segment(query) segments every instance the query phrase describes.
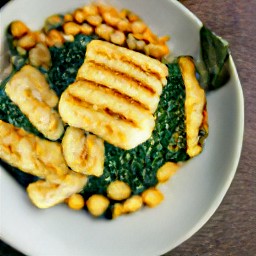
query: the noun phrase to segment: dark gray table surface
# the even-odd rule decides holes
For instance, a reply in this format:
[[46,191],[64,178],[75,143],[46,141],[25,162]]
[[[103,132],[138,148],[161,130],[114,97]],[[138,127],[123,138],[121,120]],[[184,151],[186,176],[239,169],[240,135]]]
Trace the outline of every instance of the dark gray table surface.
[[[180,1],[199,17],[205,24],[219,35],[228,40],[230,44],[232,55],[236,64],[243,89],[245,101],[245,130],[243,148],[239,165],[234,179],[221,205],[209,221],[196,234],[179,246],[164,255],[168,256],[212,255],[229,256],[256,256],[256,159],[255,155],[256,147],[256,73],[255,69],[256,63],[256,20],[255,16],[256,10],[256,0],[238,0],[234,1],[230,0],[196,0],[194,1],[184,0]],[[21,255],[7,245],[1,242],[0,245],[0,255],[4,256],[13,255]],[[7,1],[1,0],[1,6]]]

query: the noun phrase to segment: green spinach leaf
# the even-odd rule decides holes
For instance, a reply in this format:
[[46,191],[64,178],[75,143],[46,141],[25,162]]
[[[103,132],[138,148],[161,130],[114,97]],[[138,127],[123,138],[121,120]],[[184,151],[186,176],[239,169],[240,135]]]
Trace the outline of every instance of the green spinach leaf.
[[58,96],[60,96],[64,90],[68,87],[68,85],[74,82],[77,74],[78,70],[83,63],[85,55],[86,49],[87,44],[92,40],[96,38],[96,36],[88,36],[80,34],[75,37],[74,42],[66,42],[63,47],[57,48],[59,47],[51,47],[50,49],[52,61],[52,66],[48,73],[48,80],[53,90],[54,89]]
[[229,73],[227,67],[230,52],[229,49],[229,45],[227,41],[218,36],[210,30],[204,26],[203,26],[200,31],[201,55],[202,59],[202,63],[197,67],[200,74],[200,81],[201,85],[205,87],[205,89],[209,90],[213,90],[218,88],[224,85],[228,81],[229,77]]

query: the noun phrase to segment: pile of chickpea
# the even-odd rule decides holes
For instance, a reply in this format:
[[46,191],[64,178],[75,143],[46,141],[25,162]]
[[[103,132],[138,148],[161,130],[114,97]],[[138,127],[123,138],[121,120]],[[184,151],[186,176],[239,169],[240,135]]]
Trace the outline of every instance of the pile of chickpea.
[[81,33],[89,35],[94,33],[105,40],[121,46],[125,46],[130,49],[143,52],[147,55],[160,59],[169,53],[169,49],[166,43],[169,39],[169,36],[157,37],[137,14],[125,9],[119,11],[115,8],[111,6],[91,4],[75,10],[73,14],[67,14],[63,17],[65,22],[63,26],[64,33],[68,35],[74,35]]
[[[116,218],[121,215],[135,212],[142,208],[143,205],[145,205],[152,208],[157,206],[163,201],[164,197],[161,191],[156,187],[152,187],[146,190],[140,195],[131,195],[132,193],[131,189],[128,184],[122,181],[117,180],[110,183],[107,188],[107,195],[95,194],[90,197],[85,201],[82,195],[78,194],[74,194],[66,200],[67,205],[74,210],[78,210],[82,209],[86,206],[90,214],[94,216],[94,217],[98,217],[104,214],[110,204],[110,200],[114,200],[116,202],[113,207],[112,212],[112,218]],[[157,172],[158,186],[167,181],[175,174],[179,167],[179,164],[175,163],[167,162]]]
[[161,59],[169,54],[169,50],[167,43],[169,36],[157,37],[137,14],[125,9],[118,11],[115,7],[104,5],[91,4],[75,10],[73,13],[68,13],[64,15],[53,15],[47,18],[43,29],[39,31],[32,31],[21,21],[15,21],[11,23],[10,29],[11,33],[14,38],[14,45],[19,53],[24,56],[28,51],[29,55],[29,62],[34,66],[38,67],[40,66],[48,70],[51,65],[51,60],[50,53],[48,48],[52,46],[61,47],[65,41],[73,41],[76,34],[83,34],[87,35],[96,34],[101,38],[117,45],[126,47],[132,50],[138,51],[154,58]]

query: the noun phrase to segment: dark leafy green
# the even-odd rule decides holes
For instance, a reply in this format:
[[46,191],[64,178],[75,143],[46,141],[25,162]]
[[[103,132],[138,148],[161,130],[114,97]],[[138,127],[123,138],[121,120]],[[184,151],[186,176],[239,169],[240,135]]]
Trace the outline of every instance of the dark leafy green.
[[200,79],[200,83],[208,90],[213,90],[218,88],[224,85],[228,81],[229,77],[229,73],[227,68],[227,64],[229,56],[229,46],[228,42],[223,39],[204,26],[203,26],[200,31],[201,52],[203,64],[202,62],[200,66],[198,66],[198,70],[201,76]]
[[107,185],[112,181],[117,180],[121,180],[129,184],[134,194],[138,194],[142,192],[146,189],[157,184],[156,172],[165,162],[170,161],[176,162],[188,160],[188,156],[186,153],[185,116],[184,110],[185,92],[183,81],[178,64],[168,64],[169,72],[168,83],[165,87],[161,97],[159,105],[155,114],[157,119],[155,128],[150,139],[142,144],[131,150],[123,150],[105,142],[105,153],[104,174],[100,177],[90,177],[88,182],[83,192],[85,196],[96,193],[105,194]]
[[78,71],[84,60],[86,49],[87,44],[92,40],[96,38],[96,36],[88,36],[80,34],[75,37],[74,42],[66,42],[63,47],[51,47],[50,49],[52,61],[52,66],[48,73],[48,78],[52,88],[54,89],[59,97],[65,89],[66,89],[68,85],[74,82]]

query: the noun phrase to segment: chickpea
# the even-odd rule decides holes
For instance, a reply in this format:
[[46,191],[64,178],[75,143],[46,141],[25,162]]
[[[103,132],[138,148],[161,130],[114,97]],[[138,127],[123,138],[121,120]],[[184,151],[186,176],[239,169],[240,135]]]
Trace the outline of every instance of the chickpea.
[[98,15],[99,11],[98,12],[98,8],[97,6],[92,4],[93,5],[87,5],[82,8],[84,13],[86,17],[89,16],[94,15]]
[[81,25],[81,33],[87,35],[89,35],[93,33],[93,27],[88,24],[85,23]]
[[131,29],[134,34],[139,34],[143,33],[146,29],[147,27],[145,23],[141,21],[136,21],[131,24]]
[[114,200],[118,200],[118,201],[126,199],[130,196],[131,192],[131,187],[130,189],[129,185],[122,181],[117,180],[110,183],[107,188],[107,194],[109,198]]
[[105,13],[110,12],[114,14],[117,14],[118,13],[116,9],[114,7],[107,5],[98,5],[98,10],[101,15],[103,15]]
[[72,195],[68,198],[67,203],[70,208],[74,210],[80,210],[84,207],[85,203],[83,198],[82,195],[78,194],[74,194]]
[[100,37],[108,41],[110,41],[110,36],[114,31],[115,30],[111,27],[105,24],[100,24],[102,25],[97,26],[95,30],[95,33]]
[[123,211],[128,213],[137,211],[138,210],[142,207],[143,201],[142,202],[142,197],[138,195],[135,195],[131,197],[126,200],[123,205]]
[[64,40],[64,39],[60,31],[53,29],[54,30],[50,30],[46,38],[46,42],[49,47],[50,45],[50,47],[55,45],[56,46],[61,46],[63,44]]
[[154,207],[161,203],[164,198],[163,194],[157,189],[155,188],[150,188],[146,190],[142,193],[142,199],[145,204],[150,207]]
[[110,41],[115,44],[119,45],[123,45],[125,41],[126,37],[125,39],[125,34],[123,32],[119,31],[116,31],[110,35]]
[[123,18],[127,18],[127,17],[129,13],[130,12],[126,9],[122,9],[119,13],[120,18],[125,19]]
[[132,36],[134,35],[130,34],[129,33],[128,38],[126,41],[127,44],[129,49],[134,50],[136,49],[137,45],[137,40]]
[[109,200],[105,197],[102,195],[94,194],[87,200],[86,204],[89,211],[92,215],[96,217],[101,215],[105,212],[109,205]]
[[140,51],[144,50],[144,48],[146,45],[146,43],[142,40],[140,40],[136,42],[136,48],[139,52]]
[[71,42],[75,41],[74,40],[74,36],[73,35],[69,35],[63,34],[64,41]]
[[113,207],[112,218],[116,218],[123,214],[124,210],[123,212],[123,204],[119,203],[115,203]]
[[169,49],[168,49],[167,45],[157,44],[149,43],[151,44],[146,45],[144,49],[146,54],[147,55],[151,56],[155,58],[159,59],[168,54],[169,53]]
[[32,65],[36,67],[40,67],[41,66],[47,69],[50,67],[51,63],[51,57],[49,49],[43,44],[42,43],[38,43],[36,46],[29,51],[29,60],[31,64]]
[[130,24],[128,20],[126,19],[121,19],[117,24],[117,26],[118,30],[123,31],[130,31]]
[[81,27],[77,24],[73,22],[68,22],[64,24],[63,27],[64,33],[66,34],[75,36],[76,35],[79,33],[80,33],[81,29]]
[[165,163],[162,167],[158,169],[157,174],[157,178],[159,182],[165,182],[170,179],[170,177],[174,174],[175,174],[179,167],[180,166],[176,163],[168,162],[166,163]]
[[32,48],[34,47],[36,43],[36,39],[34,35],[35,34],[29,33],[25,35],[18,40],[18,44],[17,44],[18,46],[27,50]]
[[89,24],[95,26],[99,26],[102,22],[102,17],[99,15],[91,15],[87,17],[86,20]]
[[140,20],[139,16],[134,13],[129,11],[127,16],[129,21],[132,22],[134,22]]
[[45,45],[46,41],[46,34],[40,31],[35,31],[34,34],[35,38],[37,43],[44,43]]
[[170,40],[170,36],[166,35],[167,36],[163,36],[158,38],[158,42],[161,44],[163,44]]
[[11,35],[12,33],[13,37],[18,38],[22,37],[24,35],[29,32],[29,30],[27,26],[21,21],[13,21],[11,24],[10,31],[11,29]]
[[107,24],[111,26],[117,26],[121,19],[115,14],[111,12],[106,12],[102,14],[102,16],[104,20],[106,23]]
[[84,10],[77,9],[77,11],[76,9],[73,15],[73,16],[76,22],[77,21],[79,23],[83,23],[85,19],[85,15],[83,11]]
[[134,34],[134,36],[135,38],[140,40],[144,40],[151,43],[156,43],[158,40],[156,36],[156,34],[155,36],[149,28],[147,28],[144,32],[143,34]]
[[68,14],[70,13],[64,15],[64,22],[68,22],[73,21],[73,17],[72,14]]

